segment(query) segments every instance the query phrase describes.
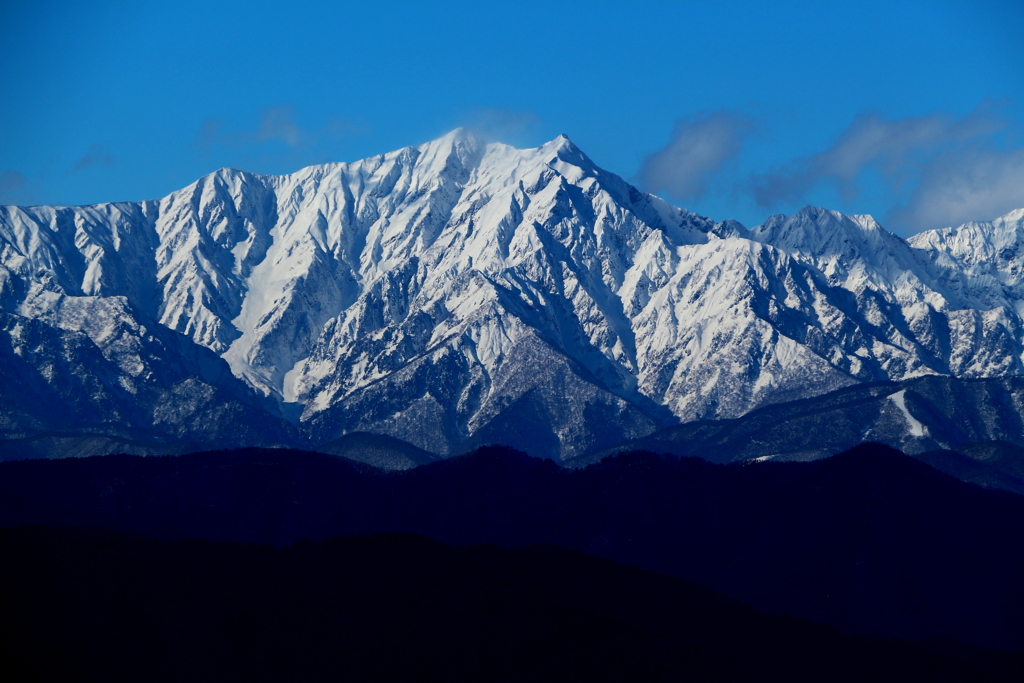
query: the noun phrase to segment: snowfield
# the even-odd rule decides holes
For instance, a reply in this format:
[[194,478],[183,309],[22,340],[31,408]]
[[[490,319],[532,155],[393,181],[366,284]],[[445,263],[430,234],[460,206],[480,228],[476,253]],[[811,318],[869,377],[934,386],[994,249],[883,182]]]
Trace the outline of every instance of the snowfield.
[[921,376],[992,377],[1024,374],[1024,208],[990,222],[929,231],[905,241],[871,219],[808,207],[793,216],[775,216],[749,230],[733,221],[717,223],[645,194],[597,166],[564,136],[531,150],[488,144],[459,129],[432,142],[356,162],[308,167],[288,176],[262,176],[224,168],[161,200],[76,207],[0,207],[0,362],[5,380],[0,398],[0,431],[8,435],[86,426],[230,444],[307,440],[319,444],[356,430],[388,434],[443,455],[496,441],[561,459],[646,434],[672,422],[739,416],[761,405],[815,395],[860,382]]

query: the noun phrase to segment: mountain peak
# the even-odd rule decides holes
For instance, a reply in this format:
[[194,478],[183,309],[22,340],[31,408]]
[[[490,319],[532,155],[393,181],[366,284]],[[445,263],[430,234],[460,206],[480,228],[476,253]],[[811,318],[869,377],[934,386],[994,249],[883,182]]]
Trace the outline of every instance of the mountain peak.
[[434,140],[428,142],[415,148],[423,155],[429,157],[445,158],[454,155],[465,161],[469,159],[479,157],[487,146],[484,141],[465,128],[459,127]]
[[793,218],[801,221],[813,223],[818,226],[838,229],[848,228],[856,226],[864,230],[876,230],[882,228],[870,214],[844,214],[838,211],[807,205],[795,214]]
[[471,131],[464,127],[458,127],[432,141],[428,142],[425,146],[448,146],[460,144],[466,144],[477,145],[482,144],[482,140]]
[[579,149],[565,134],[561,134],[553,139],[541,145],[536,149],[559,152],[581,153]]
[[[1017,291],[1013,298],[1018,303],[1024,296],[1024,231],[1024,208],[1017,209],[990,221],[971,222],[958,226],[925,231],[910,238],[909,243],[919,249],[930,252],[934,260],[942,266],[999,282],[1004,286]],[[975,292],[982,300],[993,301],[981,290]],[[982,289],[988,289],[991,285],[980,282]],[[1020,307],[1024,310],[1024,304],[1016,303]]]
[[819,221],[831,218],[841,218],[842,214],[838,212],[829,210],[824,208],[811,205],[806,205],[793,215],[798,217]]
[[1016,224],[1020,227],[1024,222],[1024,208],[1018,208],[994,220],[994,222],[1001,222],[1007,224]]
[[898,239],[879,225],[871,215],[848,215],[818,207],[806,206],[789,218],[783,214],[773,215],[762,224],[751,229],[752,239],[779,247],[825,255],[845,244],[877,239],[882,234]]
[[[929,372],[982,376],[1021,369],[1020,312],[990,312],[1007,300],[985,272],[975,280],[993,296],[955,299],[922,254],[871,219],[808,206],[791,216],[776,215],[749,231],[733,222],[714,223],[646,194],[597,166],[564,134],[530,150],[484,141],[463,127],[432,141],[353,162],[314,166],[286,176],[261,176],[224,168],[157,202],[56,211],[48,207],[0,212],[0,320],[0,367],[23,369],[22,386],[52,386],[54,394],[91,405],[98,416],[115,406],[133,426],[196,432],[189,413],[171,414],[164,408],[180,399],[205,412],[203,400],[235,410],[212,391],[226,388],[255,410],[264,404],[241,385],[303,411],[300,430],[324,442],[353,431],[389,434],[436,453],[453,453],[469,443],[507,443],[541,455],[574,457],[585,450],[648,432],[665,420],[737,416],[778,396],[805,397],[854,382],[893,379]],[[211,367],[230,379],[203,386],[146,368]],[[62,426],[52,415],[79,416],[69,408],[51,406],[8,423]],[[988,251],[1005,261],[1007,274],[1020,272],[1014,239]],[[981,245],[998,243],[982,236],[962,236],[962,248],[981,258]],[[62,385],[68,373],[50,371],[61,364],[82,369],[81,386]],[[1001,219],[1009,236],[1024,216],[1020,210]],[[50,354],[33,365],[17,359],[39,347]],[[150,342],[150,329],[167,329],[166,343]],[[87,360],[66,357],[79,347],[94,354]],[[547,421],[537,430],[520,428],[523,420]],[[92,377],[112,379],[102,387],[88,388]]]

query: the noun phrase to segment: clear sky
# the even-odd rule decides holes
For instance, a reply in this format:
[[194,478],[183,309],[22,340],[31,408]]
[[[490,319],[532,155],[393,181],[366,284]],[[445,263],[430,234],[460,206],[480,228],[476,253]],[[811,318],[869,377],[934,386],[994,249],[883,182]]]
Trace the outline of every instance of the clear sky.
[[1024,1],[906,2],[494,2],[63,2],[0,0],[0,204],[77,204],[161,197],[224,165],[264,173],[286,173],[316,162],[348,161],[428,141],[459,125],[519,146],[536,146],[564,132],[599,165],[692,211],[754,225],[773,213],[792,213],[807,203],[874,216],[901,235],[973,219],[986,220],[1024,205]]

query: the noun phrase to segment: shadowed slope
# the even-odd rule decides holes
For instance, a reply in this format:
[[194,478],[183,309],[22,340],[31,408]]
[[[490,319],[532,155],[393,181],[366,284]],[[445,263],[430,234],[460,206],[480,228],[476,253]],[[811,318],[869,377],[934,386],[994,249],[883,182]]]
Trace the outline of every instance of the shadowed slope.
[[[570,466],[584,466],[621,451],[645,450],[681,456],[696,456],[718,463],[740,462],[749,460],[804,461],[824,458],[867,441],[883,442],[966,482],[1024,493],[1024,406],[1024,377],[965,379],[937,376],[927,376],[904,381],[864,384],[843,389],[822,396],[763,407],[734,420],[693,422],[668,428],[639,439],[578,457],[565,463]],[[933,457],[935,451],[956,451],[961,457]]]

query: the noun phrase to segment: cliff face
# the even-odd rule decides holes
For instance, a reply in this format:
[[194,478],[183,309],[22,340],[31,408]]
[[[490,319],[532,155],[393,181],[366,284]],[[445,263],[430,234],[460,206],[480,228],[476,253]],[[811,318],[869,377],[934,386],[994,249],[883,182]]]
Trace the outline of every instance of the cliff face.
[[352,431],[387,433],[444,456],[493,441],[564,460],[683,420],[736,417],[765,404],[817,395],[852,384],[933,374],[980,378],[1024,374],[1020,265],[1016,250],[1024,213],[902,240],[867,218],[808,208],[791,217],[775,216],[750,231],[733,222],[720,223],[677,209],[600,169],[564,136],[531,151],[483,143],[460,130],[433,142],[349,164],[316,165],[287,176],[262,176],[224,169],[158,201],[78,207],[0,207],[0,361],[4,374],[2,429],[6,435],[85,428],[233,445],[249,443],[324,443]]

